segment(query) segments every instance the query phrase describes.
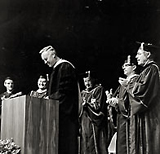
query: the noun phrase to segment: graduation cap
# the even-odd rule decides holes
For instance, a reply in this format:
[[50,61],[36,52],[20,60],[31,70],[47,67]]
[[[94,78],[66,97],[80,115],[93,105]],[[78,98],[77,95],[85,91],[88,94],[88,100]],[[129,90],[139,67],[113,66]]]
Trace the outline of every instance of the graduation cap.
[[137,65],[137,60],[133,57],[135,56],[128,55],[127,58],[124,63],[122,67],[123,68],[125,67],[123,66],[129,65],[130,66]]
[[49,46],[47,46],[42,49],[41,49],[39,53],[42,54],[44,52],[46,52],[52,50],[52,51],[55,50],[50,44]]
[[40,75],[38,79],[47,79],[45,80],[49,81],[49,74],[43,74],[45,75]]
[[13,79],[12,78],[8,76],[8,77],[5,78],[5,82],[7,80],[12,80],[13,82]]
[[89,70],[90,71],[86,71],[84,74],[83,78],[89,78],[90,80],[91,76],[91,71]]
[[39,79],[47,79],[47,77],[43,75],[41,75],[40,74]]
[[93,81],[91,82],[95,84],[99,83],[99,79],[97,74],[96,71],[94,71],[88,70],[90,71],[86,71],[84,74],[83,79],[88,78],[88,80],[89,80]]
[[150,52],[154,54],[154,53],[158,52],[158,51],[160,48],[159,46],[154,45],[150,43],[138,42],[139,41],[135,42],[140,45],[139,49],[140,48],[145,51]]
[[127,66],[136,66],[135,70],[134,68],[135,73],[139,73],[141,68],[138,64],[136,59],[135,56],[128,55],[127,58],[122,66],[122,70],[123,69]]
[[11,81],[15,82],[15,78],[11,77],[12,76],[8,76],[4,79],[4,83],[6,80],[13,80]]
[[124,63],[131,65],[131,55],[128,55],[127,57],[127,61],[126,59]]
[[87,70],[89,71],[87,71],[82,74],[83,78],[96,79],[98,78],[97,75],[95,71]]

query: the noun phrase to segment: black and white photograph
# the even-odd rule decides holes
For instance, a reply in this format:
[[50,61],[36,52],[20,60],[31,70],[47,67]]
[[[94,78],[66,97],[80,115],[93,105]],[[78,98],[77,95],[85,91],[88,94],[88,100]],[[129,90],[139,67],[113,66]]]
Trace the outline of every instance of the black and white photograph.
[[31,0],[1,0],[0,3],[0,154],[160,154],[160,42],[160,0]]

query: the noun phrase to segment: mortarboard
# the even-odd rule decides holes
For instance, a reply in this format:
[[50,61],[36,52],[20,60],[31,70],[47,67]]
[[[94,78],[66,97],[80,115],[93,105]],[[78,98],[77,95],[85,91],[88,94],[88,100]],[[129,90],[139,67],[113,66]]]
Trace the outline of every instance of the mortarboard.
[[149,43],[139,42],[137,41],[136,43],[140,45],[140,47],[138,47],[145,51],[150,52],[154,54],[154,53],[158,52],[158,51],[160,48],[160,47],[152,44],[153,43]]
[[128,55],[127,58],[124,63],[123,66],[126,64],[131,65],[136,65],[137,63],[137,62],[134,56]]
[[56,50],[50,45],[48,46],[47,46],[42,49],[41,49],[39,53],[42,54],[44,52],[52,50]]

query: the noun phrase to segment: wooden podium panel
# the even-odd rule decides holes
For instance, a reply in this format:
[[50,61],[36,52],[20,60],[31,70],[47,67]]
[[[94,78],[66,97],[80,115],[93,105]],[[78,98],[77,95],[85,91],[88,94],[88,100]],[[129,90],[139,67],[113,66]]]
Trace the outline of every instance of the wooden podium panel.
[[5,100],[2,103],[2,109],[1,130],[1,138],[4,139],[8,139],[13,138],[15,143],[21,147],[21,154],[58,154],[58,136],[59,106],[58,101],[47,99],[40,99],[24,95],[16,98]]

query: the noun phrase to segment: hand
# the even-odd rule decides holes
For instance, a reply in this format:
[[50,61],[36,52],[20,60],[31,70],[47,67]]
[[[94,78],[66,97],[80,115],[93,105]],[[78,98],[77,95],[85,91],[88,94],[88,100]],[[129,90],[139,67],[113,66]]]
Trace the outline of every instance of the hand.
[[112,87],[109,92],[108,90],[106,91],[105,91],[107,98],[108,99],[112,98],[112,93],[113,95],[112,91]]
[[91,104],[95,104],[96,101],[97,100],[92,98],[91,100]]
[[116,106],[117,103],[118,105],[118,99],[114,97],[113,97],[109,99],[105,102],[114,107]]
[[90,103],[91,107],[97,108],[96,107],[96,99],[92,98]]
[[82,106],[85,106],[86,105],[86,101],[83,101]]
[[124,87],[126,87],[128,84],[128,80],[124,78],[120,77],[119,78],[118,82]]
[[5,95],[1,97],[2,102],[4,99],[5,99]]
[[49,99],[49,96],[45,96],[44,99]]

